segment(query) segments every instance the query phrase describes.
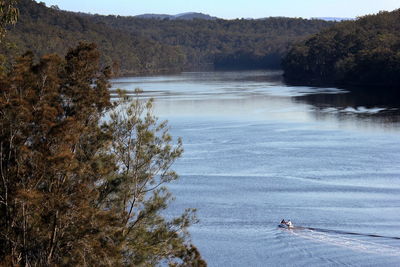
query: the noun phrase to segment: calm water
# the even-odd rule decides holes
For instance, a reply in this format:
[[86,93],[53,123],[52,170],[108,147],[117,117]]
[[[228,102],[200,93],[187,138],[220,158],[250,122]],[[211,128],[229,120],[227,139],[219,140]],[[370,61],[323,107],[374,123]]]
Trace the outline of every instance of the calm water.
[[[173,135],[183,137],[185,152],[183,158],[174,166],[182,178],[169,187],[177,197],[168,214],[179,214],[186,207],[197,207],[200,223],[191,227],[192,239],[211,266],[400,266],[400,153],[399,97],[395,93],[385,94],[372,91],[367,94],[365,90],[346,90],[331,88],[290,87],[281,82],[279,73],[261,71],[240,72],[187,73],[171,76],[121,78],[113,81],[114,87],[130,90],[140,87],[144,90],[144,96],[156,98],[156,113],[160,118],[169,120]],[[299,229],[283,230],[276,226],[282,218],[291,219]]]

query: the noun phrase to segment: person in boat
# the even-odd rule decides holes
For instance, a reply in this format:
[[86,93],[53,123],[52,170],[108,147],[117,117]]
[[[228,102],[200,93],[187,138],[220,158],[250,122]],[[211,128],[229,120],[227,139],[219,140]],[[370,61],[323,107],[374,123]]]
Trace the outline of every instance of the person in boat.
[[287,223],[283,218],[282,221],[279,223],[283,224],[286,224]]
[[287,226],[289,227],[293,227],[293,222],[292,224],[291,220],[288,220],[286,223]]

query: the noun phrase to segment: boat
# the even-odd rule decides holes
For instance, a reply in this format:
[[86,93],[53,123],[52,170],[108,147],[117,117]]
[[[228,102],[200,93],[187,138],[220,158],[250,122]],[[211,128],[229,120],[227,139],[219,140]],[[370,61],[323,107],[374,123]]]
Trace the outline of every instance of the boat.
[[281,223],[277,226],[280,228],[289,229],[293,229],[294,227],[294,226],[291,222],[290,224],[286,222],[285,223]]

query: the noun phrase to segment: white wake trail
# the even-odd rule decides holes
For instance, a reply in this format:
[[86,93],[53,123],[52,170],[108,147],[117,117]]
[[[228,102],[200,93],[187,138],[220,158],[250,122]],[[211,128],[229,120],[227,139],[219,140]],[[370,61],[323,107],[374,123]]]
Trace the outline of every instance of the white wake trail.
[[294,235],[314,241],[337,246],[344,247],[353,250],[368,253],[384,255],[389,256],[400,256],[400,248],[396,247],[358,239],[354,238],[349,238],[329,233],[320,232],[312,230],[299,230],[301,231],[293,230],[288,230]]

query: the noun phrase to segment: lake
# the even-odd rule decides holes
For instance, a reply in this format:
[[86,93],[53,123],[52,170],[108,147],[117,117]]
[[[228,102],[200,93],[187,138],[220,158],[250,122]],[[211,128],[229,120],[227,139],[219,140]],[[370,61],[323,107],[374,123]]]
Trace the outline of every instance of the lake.
[[[383,93],[378,90],[299,87],[285,85],[279,72],[257,71],[236,71],[232,72],[201,72],[162,76],[118,78],[112,81],[113,87],[132,91],[138,87],[144,90],[142,97],[155,97],[155,113],[162,119],[168,119],[173,136],[183,138],[185,154],[173,167],[181,175],[181,179],[168,186],[177,198],[168,211],[168,216],[179,214],[187,207],[197,208],[200,222],[190,228],[193,241],[210,266],[393,266],[400,265],[400,98],[396,92]],[[278,228],[279,221],[284,218],[292,220],[297,228],[290,230]]]

